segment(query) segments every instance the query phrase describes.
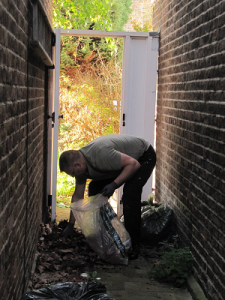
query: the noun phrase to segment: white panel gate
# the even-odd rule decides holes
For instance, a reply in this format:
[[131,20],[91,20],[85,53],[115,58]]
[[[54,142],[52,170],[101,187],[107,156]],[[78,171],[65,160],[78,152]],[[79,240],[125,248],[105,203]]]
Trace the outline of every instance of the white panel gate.
[[[119,37],[124,39],[123,62],[122,88],[121,103],[121,113],[120,132],[134,135],[145,138],[154,146],[154,127],[155,111],[156,89],[157,68],[158,46],[158,33],[128,32],[112,32],[88,30],[72,30],[56,29],[55,70],[55,85],[54,104],[55,120],[53,136],[52,177],[52,210],[51,217],[53,221],[56,215],[57,171],[58,133],[58,122],[59,114],[58,110],[59,104],[59,84],[60,62],[60,35],[102,37]],[[142,197],[144,201],[152,191],[152,181],[151,177],[143,190]],[[121,189],[117,192],[117,212],[119,212],[119,208]]]
[[[125,133],[135,135],[143,138],[150,142],[154,147],[154,134],[155,112],[156,88],[157,68],[158,46],[158,37],[150,36],[146,38],[142,37],[138,37],[126,36],[124,48],[123,71],[122,96],[121,123],[121,133]],[[152,189],[152,175],[151,177],[143,188],[142,200],[146,200]]]

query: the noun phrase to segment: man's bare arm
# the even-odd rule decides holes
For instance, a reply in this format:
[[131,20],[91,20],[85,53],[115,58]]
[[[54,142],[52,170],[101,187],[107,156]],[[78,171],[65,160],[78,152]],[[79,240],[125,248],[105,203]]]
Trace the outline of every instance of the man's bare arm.
[[[73,203],[80,200],[84,198],[84,194],[85,190],[86,182],[82,184],[76,184],[75,191],[72,197],[71,202],[72,203]],[[69,223],[73,225],[74,227],[75,220],[74,216],[71,210],[70,215]]]
[[115,183],[119,186],[120,186],[133,176],[140,167],[140,163],[135,159],[125,154],[121,153],[121,165],[123,169],[119,176],[114,180]]
[[[85,183],[81,184],[76,184],[75,192],[74,193],[71,200],[71,203],[78,201],[84,198],[84,193],[86,184],[86,180]],[[70,214],[69,222],[66,228],[63,232],[64,237],[68,237],[69,236],[72,240],[73,235],[73,231],[75,220],[75,218],[71,209]]]

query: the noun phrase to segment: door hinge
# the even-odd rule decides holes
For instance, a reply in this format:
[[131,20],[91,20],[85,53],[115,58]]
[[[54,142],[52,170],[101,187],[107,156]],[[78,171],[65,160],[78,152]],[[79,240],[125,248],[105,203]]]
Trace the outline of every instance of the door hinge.
[[52,112],[52,115],[48,115],[48,119],[50,119],[51,117],[52,121],[52,128],[54,128],[55,118],[55,112]]
[[[51,118],[53,123],[52,124],[52,129],[54,127],[55,119],[55,112],[52,112],[52,115],[48,115],[48,119]],[[61,115],[59,115],[58,118],[62,118],[63,120],[63,114]]]
[[51,43],[52,41],[52,46],[54,47],[56,43],[56,37],[55,33],[52,33],[52,38]]
[[48,69],[55,69],[55,65],[54,64],[51,66],[47,66]]

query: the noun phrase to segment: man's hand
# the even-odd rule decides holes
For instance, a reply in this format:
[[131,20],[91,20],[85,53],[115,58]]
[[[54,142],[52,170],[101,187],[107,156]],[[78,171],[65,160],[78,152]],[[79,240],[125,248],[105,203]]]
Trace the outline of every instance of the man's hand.
[[113,180],[113,182],[105,186],[102,191],[103,196],[109,197],[108,198],[112,196],[116,188],[117,190],[118,186]]
[[68,224],[65,230],[63,231],[63,235],[65,238],[70,237],[71,240],[73,237],[73,232],[74,224],[68,223]]

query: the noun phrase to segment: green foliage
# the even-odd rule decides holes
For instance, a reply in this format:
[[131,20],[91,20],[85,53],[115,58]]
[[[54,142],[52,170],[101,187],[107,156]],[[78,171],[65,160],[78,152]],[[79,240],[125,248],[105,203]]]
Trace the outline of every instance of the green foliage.
[[185,248],[177,249],[172,248],[170,252],[166,252],[162,257],[159,263],[155,265],[155,266],[149,273],[150,277],[156,279],[156,280],[168,283],[178,287],[183,286],[186,281],[189,274],[191,273],[192,269],[192,255],[188,247]]
[[[70,202],[70,201],[75,189],[75,179],[72,177],[63,172],[60,172],[59,168],[59,164],[57,164],[57,202],[62,202],[60,201],[66,202]],[[59,159],[59,156],[58,157]]]
[[76,29],[82,29],[107,30],[107,31],[114,30],[122,30],[123,26],[127,21],[129,17],[131,2],[131,0],[91,0],[93,1],[85,0],[53,0],[53,28]]
[[131,14],[131,9],[130,7],[132,3],[132,0],[113,0],[112,5],[111,14],[112,26],[112,30],[116,31],[117,30],[121,31],[123,30],[123,26],[125,25],[129,18],[130,12]]
[[[66,75],[64,76],[74,77],[74,72],[77,68],[84,72],[84,66],[86,71],[90,64],[93,66],[98,67],[101,62],[108,63],[109,61],[117,59],[122,65],[122,60],[123,40],[118,38],[101,38],[79,37],[69,37],[63,36],[61,44],[62,44],[61,51],[61,74]],[[101,60],[98,59],[101,55]]]
[[[64,114],[64,120],[60,119],[59,130],[59,153],[68,149],[78,149],[97,137],[102,135],[114,133],[119,133],[122,68],[122,60],[123,40],[114,38],[95,38],[85,37],[63,36],[61,40],[60,109],[60,114]],[[128,20],[131,4],[131,0],[104,0],[100,1],[96,0],[91,1],[83,0],[53,0],[53,28],[108,30],[122,30],[123,26]],[[57,200],[61,203],[71,197],[74,191],[74,179],[57,170]],[[113,100],[117,100],[117,106],[113,106]]]
[[[76,29],[83,29],[106,30],[108,31],[113,30],[122,30],[129,17],[131,2],[131,0],[100,0],[102,1],[95,0],[91,1],[83,0],[53,0],[53,28]],[[122,42],[118,43],[117,39],[109,38],[100,39],[98,38],[80,37],[62,36],[61,61],[61,70],[67,75],[65,68],[69,66],[72,67],[80,67],[78,58],[84,58],[97,52],[96,48],[108,62],[118,51],[118,47],[122,48]],[[91,56],[94,61],[96,56]]]
[[[98,52],[98,67],[85,63],[84,68],[78,68],[72,71],[69,76],[61,75],[60,82],[60,102],[59,113],[63,114],[64,118],[59,120],[59,142],[58,140],[59,153],[71,149],[78,149],[85,145],[92,140],[102,135],[119,133],[120,123],[120,103],[121,91],[122,69],[120,62],[116,58],[105,64],[100,53]],[[59,202],[68,202],[74,191],[74,179],[64,173],[60,173],[58,168],[57,183],[57,198]],[[117,105],[113,105],[113,100],[117,100]]]
[[[92,140],[102,135],[113,134],[119,133],[120,121],[120,106],[121,90],[122,68],[120,64],[115,60],[107,64],[104,63],[100,54],[99,55],[99,68],[86,64],[84,73],[81,68],[76,70],[76,75],[74,80],[70,77],[61,75],[60,86],[60,114],[63,114],[64,118],[60,119],[59,132],[59,140],[58,144],[60,152],[70,149],[78,149],[88,143]],[[117,100],[117,105],[112,104],[114,100]]]
[[[153,3],[151,3],[148,1],[146,2],[145,0],[141,0],[134,4],[132,6],[133,11],[131,14],[130,19],[134,30],[138,32],[148,32],[152,31],[152,23],[153,7]],[[137,16],[136,12],[137,8],[140,10],[140,14]]]
[[86,0],[53,0],[53,27],[57,28],[72,29],[88,29],[94,23],[94,29],[99,30],[111,30],[111,20],[110,16],[111,2],[110,0],[100,0],[102,1],[94,0],[90,1]]

